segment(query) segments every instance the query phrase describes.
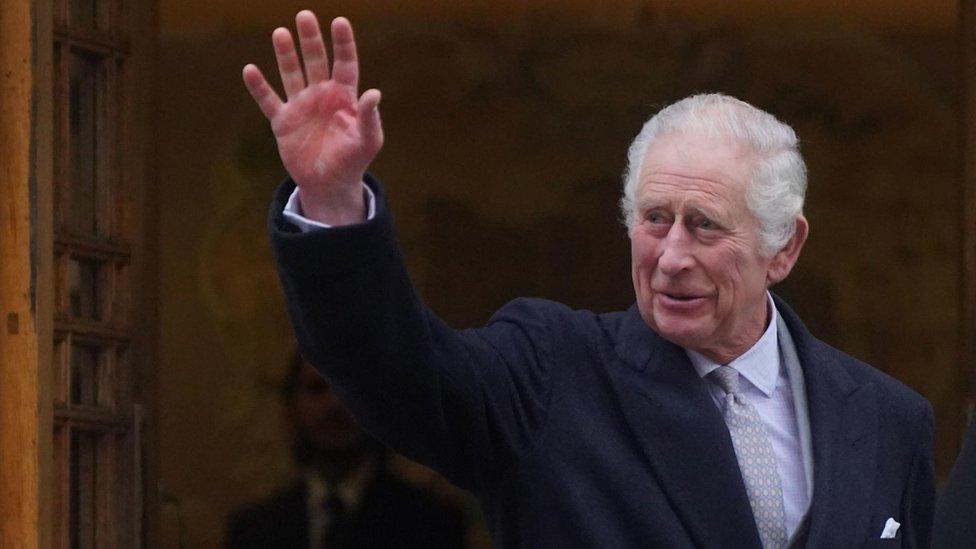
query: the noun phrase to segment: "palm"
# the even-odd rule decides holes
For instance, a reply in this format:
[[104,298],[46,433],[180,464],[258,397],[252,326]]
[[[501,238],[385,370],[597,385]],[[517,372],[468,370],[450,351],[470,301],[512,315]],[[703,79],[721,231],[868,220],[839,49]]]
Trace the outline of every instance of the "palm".
[[304,66],[303,72],[290,31],[283,28],[277,28],[271,36],[287,101],[283,102],[254,64],[246,66],[243,73],[245,84],[262,111],[271,123],[283,164],[299,187],[304,209],[327,210],[334,206],[349,206],[343,197],[362,197],[359,188],[364,172],[381,147],[383,138],[377,107],[380,98],[378,90],[369,90],[357,99],[358,75],[358,62],[352,28],[344,18],[338,18],[331,24],[335,61],[330,70],[328,56],[317,20],[311,11],[302,11],[296,17]]
[[325,83],[307,87],[281,109],[271,121],[283,164],[298,185],[312,185],[326,173],[338,181],[358,180],[378,151],[372,143],[365,142],[359,128],[356,105],[348,90],[332,83]]

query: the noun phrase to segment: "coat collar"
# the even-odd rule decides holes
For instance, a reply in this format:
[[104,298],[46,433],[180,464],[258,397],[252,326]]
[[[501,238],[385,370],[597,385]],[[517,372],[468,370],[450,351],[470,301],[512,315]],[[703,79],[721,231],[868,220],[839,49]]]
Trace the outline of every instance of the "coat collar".
[[774,296],[774,301],[790,332],[804,373],[814,456],[814,476],[808,546],[841,546],[849,544],[851,532],[866,532],[869,528],[870,501],[876,470],[878,439],[878,403],[875,385],[857,383],[842,363],[852,360],[812,336],[785,302]]
[[707,547],[761,547],[759,538],[727,428],[704,383],[696,373],[683,349],[663,339],[649,329],[634,306],[625,313],[618,330],[615,348],[618,355],[630,367],[609,369],[626,419],[639,442],[651,468],[696,545]]
[[[610,368],[626,419],[641,444],[652,469],[697,544],[712,547],[759,547],[760,543],[728,431],[723,420],[682,348],[661,338],[645,324],[635,304],[624,314],[616,334],[615,351],[629,368]],[[866,530],[877,449],[877,402],[874,386],[857,384],[841,363],[845,356],[811,336],[791,308],[774,295],[774,301],[792,336],[804,374],[810,418],[814,458],[814,478],[808,541],[809,546],[829,546],[850,543],[842,536]]]

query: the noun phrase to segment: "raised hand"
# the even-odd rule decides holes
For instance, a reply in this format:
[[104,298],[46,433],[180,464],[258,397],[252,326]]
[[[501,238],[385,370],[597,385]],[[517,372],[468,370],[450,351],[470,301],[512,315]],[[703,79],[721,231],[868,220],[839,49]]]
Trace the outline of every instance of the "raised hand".
[[248,90],[270,122],[284,166],[298,186],[303,213],[308,218],[333,225],[343,225],[362,221],[366,215],[361,185],[363,173],[383,145],[383,134],[378,111],[380,92],[374,89],[364,92],[357,100],[359,68],[353,31],[348,19],[340,17],[332,21],[331,30],[335,60],[330,74],[328,55],[316,16],[306,9],[295,16],[304,65],[304,75],[290,30],[278,27],[271,36],[287,101],[283,102],[256,66],[249,63],[243,70],[243,79]]

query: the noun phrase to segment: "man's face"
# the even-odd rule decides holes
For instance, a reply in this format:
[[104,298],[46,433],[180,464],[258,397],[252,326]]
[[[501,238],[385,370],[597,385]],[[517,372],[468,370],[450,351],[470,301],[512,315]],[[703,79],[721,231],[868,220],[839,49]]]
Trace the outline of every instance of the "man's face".
[[304,363],[301,369],[289,413],[297,437],[316,452],[325,452],[357,448],[365,443],[365,434],[337,395],[332,391],[328,381],[319,375],[310,364]]
[[636,197],[638,221],[631,231],[632,273],[638,307],[645,322],[658,334],[676,344],[699,352],[719,363],[728,363],[752,346],[764,330],[767,316],[766,287],[787,275],[796,257],[783,257],[784,251],[769,259],[759,254],[759,220],[748,210],[745,192],[757,161],[755,155],[746,149],[722,140],[678,133],[659,137],[648,149],[640,173]]

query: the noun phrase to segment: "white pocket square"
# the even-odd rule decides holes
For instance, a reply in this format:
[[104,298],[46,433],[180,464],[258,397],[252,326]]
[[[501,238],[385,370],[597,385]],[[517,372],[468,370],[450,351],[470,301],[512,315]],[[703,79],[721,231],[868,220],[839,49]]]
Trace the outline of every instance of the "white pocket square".
[[895,518],[889,518],[886,522],[880,536],[881,539],[891,539],[896,537],[896,534],[901,524],[893,519]]

